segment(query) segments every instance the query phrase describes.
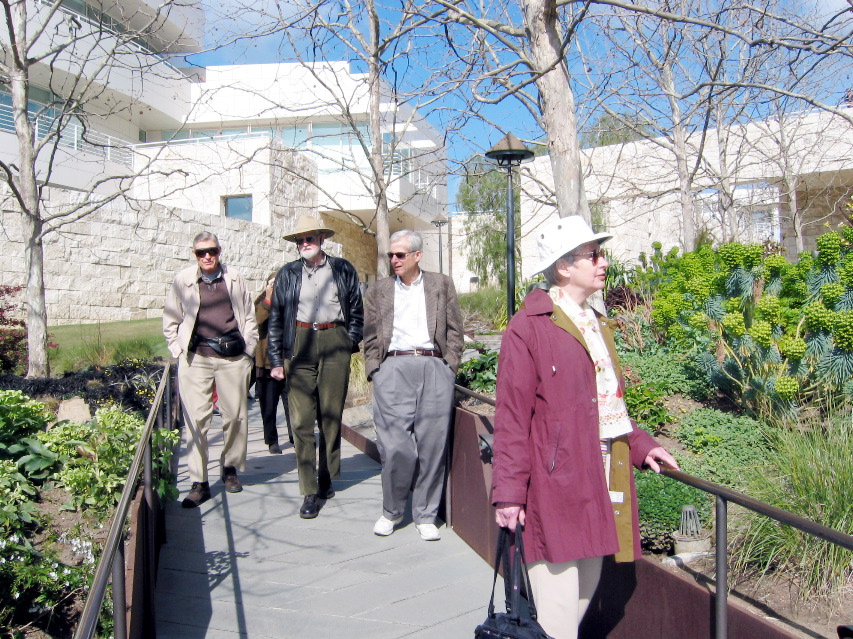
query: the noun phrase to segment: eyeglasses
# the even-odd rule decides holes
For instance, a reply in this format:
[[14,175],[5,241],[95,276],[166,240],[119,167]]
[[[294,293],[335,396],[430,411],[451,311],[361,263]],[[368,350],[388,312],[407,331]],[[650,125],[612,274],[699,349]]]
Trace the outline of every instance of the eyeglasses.
[[215,257],[219,255],[221,250],[220,247],[212,247],[208,248],[195,249],[194,253],[198,259],[202,258],[208,255]]
[[405,259],[408,255],[417,252],[415,251],[410,251],[408,252],[387,252],[387,256],[389,260],[393,259],[395,256],[399,260]]
[[571,253],[569,254],[576,258],[587,259],[587,258],[591,259],[594,264],[600,259],[606,259],[606,253],[604,249],[600,248],[590,252],[576,253]]
[[294,243],[298,246],[304,243],[312,244],[315,242],[316,236],[311,235],[297,238],[294,238]]

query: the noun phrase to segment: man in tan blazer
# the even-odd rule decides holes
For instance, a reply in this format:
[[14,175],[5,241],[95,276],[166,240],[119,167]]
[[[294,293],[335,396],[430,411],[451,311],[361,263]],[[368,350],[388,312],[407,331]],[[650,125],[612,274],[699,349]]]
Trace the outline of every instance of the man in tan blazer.
[[379,536],[391,535],[403,518],[409,491],[413,490],[412,517],[422,539],[432,541],[441,538],[435,523],[444,485],[445,461],[455,378],[463,347],[463,329],[457,296],[451,279],[445,275],[422,271],[419,265],[422,255],[422,238],[418,232],[403,230],[391,235],[389,256],[395,275],[378,282],[368,289],[365,304],[364,346],[367,377],[373,382],[374,417],[382,465],[383,513],[372,530]]
[[[221,248],[217,236],[205,230],[193,239],[192,255],[196,263],[177,273],[167,295],[163,316],[163,331],[171,355],[178,360],[178,375],[184,419],[188,427],[187,456],[192,489],[182,503],[185,508],[197,507],[211,497],[208,476],[208,431],[212,421],[214,383],[218,391],[224,442],[220,459],[221,476],[227,492],[238,493],[243,489],[236,472],[244,470],[247,451],[248,413],[247,403],[248,385],[258,334],[255,313],[246,282],[242,274],[220,262]],[[231,346],[223,350],[223,341]]]

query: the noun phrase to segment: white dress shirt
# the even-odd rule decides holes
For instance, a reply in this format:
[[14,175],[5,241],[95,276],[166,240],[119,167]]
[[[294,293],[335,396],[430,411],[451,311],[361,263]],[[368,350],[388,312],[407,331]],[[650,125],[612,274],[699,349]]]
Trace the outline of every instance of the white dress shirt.
[[389,347],[389,351],[399,350],[434,349],[434,345],[430,338],[427,321],[425,295],[423,281],[423,271],[421,271],[415,281],[410,285],[404,284],[400,278],[396,277],[394,304],[393,331]]

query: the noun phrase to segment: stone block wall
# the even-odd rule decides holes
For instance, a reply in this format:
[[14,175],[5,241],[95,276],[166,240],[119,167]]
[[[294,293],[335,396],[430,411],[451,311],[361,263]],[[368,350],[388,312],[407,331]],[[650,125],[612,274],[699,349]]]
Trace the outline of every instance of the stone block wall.
[[[331,241],[341,245],[339,256],[344,258],[351,262],[358,273],[359,281],[366,282],[374,282],[377,269],[376,259],[377,253],[377,244],[375,235],[364,232],[362,228],[329,215],[322,215],[323,221],[327,227],[336,232]],[[327,249],[328,240],[327,241],[323,249]],[[331,251],[326,251],[332,254],[336,254]]]
[[[160,317],[168,288],[176,271],[194,263],[191,248],[192,238],[204,229],[217,234],[223,249],[222,260],[240,270],[249,282],[250,290],[261,292],[266,274],[297,256],[294,245],[282,239],[284,222],[292,227],[291,212],[282,212],[279,224],[268,226],[224,217],[217,212],[213,214],[165,207],[154,204],[129,206],[115,203],[76,222],[66,224],[44,238],[46,299],[49,325],[114,321]],[[7,257],[0,262],[0,283],[11,285],[25,284],[25,261],[19,213],[5,207],[1,213],[0,254]],[[50,193],[52,199],[65,197],[62,191]]]

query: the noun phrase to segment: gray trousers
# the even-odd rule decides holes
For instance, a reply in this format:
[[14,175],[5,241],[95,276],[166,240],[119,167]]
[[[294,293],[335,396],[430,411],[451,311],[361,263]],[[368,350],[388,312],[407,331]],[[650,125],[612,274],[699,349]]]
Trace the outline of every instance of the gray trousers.
[[439,358],[424,356],[387,357],[373,377],[374,419],[382,465],[383,508],[385,518],[396,519],[403,516],[408,494],[412,490],[412,516],[415,524],[434,523],[442,496],[446,463],[446,452],[451,414],[455,375],[449,366]]

